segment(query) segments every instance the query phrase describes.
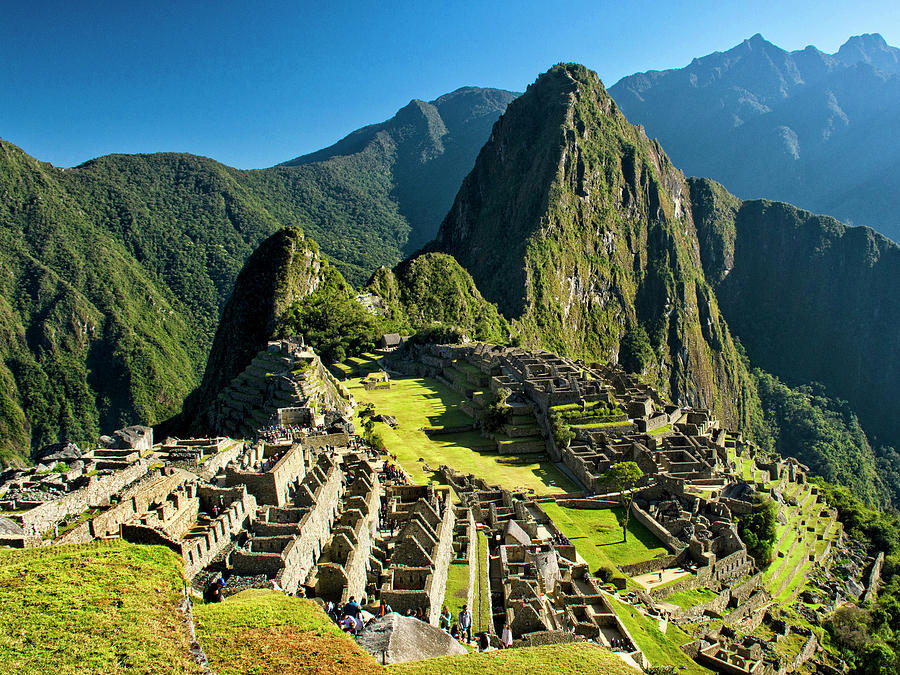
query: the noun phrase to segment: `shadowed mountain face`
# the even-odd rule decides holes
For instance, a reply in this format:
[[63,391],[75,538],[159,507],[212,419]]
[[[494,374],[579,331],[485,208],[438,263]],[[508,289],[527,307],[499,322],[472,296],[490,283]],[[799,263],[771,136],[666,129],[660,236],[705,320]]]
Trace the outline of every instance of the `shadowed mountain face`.
[[713,291],[704,278],[687,181],[656,143],[626,121],[595,75],[580,65],[559,65],[544,74],[507,108],[466,179],[431,248],[453,255],[470,272],[482,294],[512,320],[524,343],[577,357],[633,363],[680,402],[711,407],[728,423],[746,427],[756,404],[749,378],[719,311]]
[[739,336],[754,363],[793,384],[820,381],[835,395],[850,402],[866,429],[884,444],[899,444],[900,434],[896,416],[900,387],[900,246],[866,227],[846,227],[831,217],[814,215],[787,204],[762,201],[740,202],[712,180],[691,179],[691,192],[706,276],[713,283],[722,311],[734,333]]
[[283,166],[301,166],[345,156],[367,157],[372,169],[384,171],[390,176],[391,189],[390,196],[409,225],[408,241],[402,246],[405,253],[415,251],[434,237],[441,220],[448,210],[464,176],[470,170],[481,147],[488,137],[495,121],[518,94],[502,90],[465,87],[430,102],[413,100],[388,121],[357,130],[328,148],[285,162]]
[[711,176],[740,197],[783,200],[817,212],[827,213],[848,223],[871,226],[895,240],[900,239],[900,136],[896,133],[900,120],[900,49],[888,46],[879,34],[854,36],[832,56],[811,47],[788,53],[757,35],[730,50],[697,58],[685,68],[634,74],[619,81],[609,92],[632,122],[644,125],[650,137],[658,137],[675,163],[690,175]]

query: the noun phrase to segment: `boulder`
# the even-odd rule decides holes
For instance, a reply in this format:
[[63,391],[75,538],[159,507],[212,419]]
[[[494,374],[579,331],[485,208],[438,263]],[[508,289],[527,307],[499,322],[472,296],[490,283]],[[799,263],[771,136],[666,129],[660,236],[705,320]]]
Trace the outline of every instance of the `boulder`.
[[443,631],[423,621],[410,617],[404,617],[395,611],[369,624],[357,637],[359,644],[371,654],[379,663],[390,664],[443,656],[468,654],[467,650],[456,640]]
[[32,455],[33,460],[37,463],[51,464],[54,462],[71,462],[77,460],[81,457],[82,452],[74,443],[54,443],[43,446]]
[[148,450],[153,446],[153,433],[152,428],[146,426],[134,425],[115,431],[113,435],[114,445],[110,447],[117,449],[131,449],[139,451]]

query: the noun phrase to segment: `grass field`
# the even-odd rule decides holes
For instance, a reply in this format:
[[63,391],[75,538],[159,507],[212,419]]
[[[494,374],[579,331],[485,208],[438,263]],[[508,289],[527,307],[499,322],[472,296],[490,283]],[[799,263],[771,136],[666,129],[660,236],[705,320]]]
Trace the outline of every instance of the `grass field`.
[[203,673],[190,654],[188,636],[177,609],[183,587],[181,559],[166,547],[134,545],[115,540],[17,551],[0,551],[0,673],[79,673],[168,672]]
[[639,671],[628,666],[610,652],[588,643],[575,643],[515,649],[437,658],[388,666],[387,670],[398,675],[523,675],[542,672],[558,675],[580,675],[584,673],[598,673],[604,675],[638,675]]
[[278,592],[263,590],[248,590],[228,598],[222,603],[195,605],[194,612],[197,635],[214,671],[220,675],[284,673],[292,672],[327,675],[380,673],[385,671],[371,656],[336,626],[313,601],[290,597]]
[[[496,451],[496,444],[473,431],[429,437],[421,428],[443,428],[471,424],[472,420],[459,407],[463,397],[438,381],[430,378],[395,377],[391,381],[391,389],[365,391],[358,380],[350,380],[347,384],[354,397],[362,403],[373,402],[377,413],[391,415],[399,421],[395,429],[379,423],[376,428],[391,453],[397,455],[399,462],[415,481],[440,480],[437,471],[440,464],[446,464],[463,473],[475,473],[491,483],[514,489],[534,490],[538,494],[545,494],[576,491],[576,487],[552,462],[511,455],[500,456]],[[434,470],[428,473],[422,468],[425,462]]]
[[575,545],[576,549],[594,572],[603,563],[610,563],[614,566],[631,564],[648,560],[668,551],[655,536],[633,518],[629,519],[627,542],[622,542],[622,530],[619,520],[623,513],[623,509],[579,509],[564,507],[552,502],[541,504],[543,509],[565,535]]
[[663,599],[662,602],[669,603],[685,609],[707,602],[717,597],[717,593],[705,588],[699,588],[697,589],[677,592],[670,595]]
[[644,654],[653,666],[671,665],[675,667],[679,673],[685,673],[689,675],[706,675],[712,672],[698,665],[680,650],[679,645],[688,642],[691,638],[673,624],[670,623],[665,634],[660,631],[657,620],[646,617],[631,606],[611,598],[611,603],[616,613],[632,636],[637,646]]
[[448,571],[445,594],[443,605],[447,606],[450,611],[454,622],[462,608],[463,604],[467,603],[470,568],[469,564],[465,562],[455,562],[450,564]]

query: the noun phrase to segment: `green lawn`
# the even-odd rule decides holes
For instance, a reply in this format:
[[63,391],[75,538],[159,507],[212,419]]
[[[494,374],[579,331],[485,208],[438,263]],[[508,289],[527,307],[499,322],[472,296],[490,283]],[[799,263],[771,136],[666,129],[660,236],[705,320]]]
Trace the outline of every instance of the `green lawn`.
[[580,675],[586,673],[598,673],[604,675],[640,675],[638,671],[627,665],[609,651],[588,643],[573,643],[538,647],[520,648],[437,658],[409,662],[388,666],[389,672],[401,675],[525,675],[533,673],[551,673],[555,675]]
[[612,598],[611,603],[616,613],[632,636],[637,646],[644,654],[653,666],[670,665],[675,667],[679,673],[685,673],[689,675],[705,675],[712,672],[697,664],[681,651],[680,645],[690,641],[690,637],[671,623],[665,634],[660,631],[657,620],[646,617],[633,607]]
[[181,559],[167,548],[159,546],[140,546],[115,540],[17,551],[0,551],[0,673],[85,673],[168,672],[203,673],[190,654],[187,634],[176,610],[183,587]]
[[[373,402],[377,413],[395,416],[399,425],[393,429],[379,423],[376,428],[392,454],[396,454],[400,463],[416,482],[440,480],[436,470],[442,462],[463,473],[474,473],[491,483],[512,489],[532,489],[538,494],[546,494],[577,491],[576,487],[552,462],[536,460],[526,455],[498,455],[494,442],[475,432],[430,436],[419,429],[449,427],[472,423],[472,419],[459,408],[463,397],[436,380],[430,378],[392,377],[390,390],[364,390],[358,380],[348,381],[350,391],[359,402]],[[427,463],[433,471],[423,471],[423,463]]]
[[697,589],[677,592],[670,595],[663,599],[662,602],[673,604],[683,609],[687,609],[709,601],[717,597],[717,593],[705,588],[699,588]]
[[219,603],[195,605],[194,612],[197,636],[209,660],[213,671],[222,675],[282,673],[314,673],[333,675],[348,673],[377,673],[385,671],[374,659],[332,622],[317,604],[310,600],[294,598],[275,591],[256,589],[242,592]]
[[603,563],[608,562],[615,566],[637,563],[654,558],[661,553],[666,554],[669,552],[656,537],[632,517],[629,521],[627,542],[622,542],[622,530],[619,520],[623,513],[622,508],[608,509],[579,509],[564,507],[552,502],[541,504],[543,509],[565,535],[575,545],[576,549],[594,571]]
[[467,599],[470,567],[468,563],[462,562],[454,562],[449,565],[445,594],[443,605],[447,606],[455,620],[462,608],[463,604],[467,603]]

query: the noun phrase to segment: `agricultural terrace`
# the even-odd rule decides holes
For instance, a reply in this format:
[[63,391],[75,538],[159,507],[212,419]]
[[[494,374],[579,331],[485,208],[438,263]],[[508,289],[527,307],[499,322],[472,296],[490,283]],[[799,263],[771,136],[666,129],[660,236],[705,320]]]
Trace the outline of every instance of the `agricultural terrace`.
[[0,552],[0,673],[89,673],[162,672],[202,673],[203,669],[191,657],[187,632],[177,608],[183,595],[182,560],[166,547],[132,545],[119,540],[100,540],[89,543]]
[[629,519],[627,542],[622,542],[622,528],[620,522],[624,515],[623,509],[581,509],[565,507],[553,502],[541,503],[542,508],[571,542],[593,571],[604,564],[615,566],[632,564],[649,560],[668,551],[658,539],[640,523],[633,518]]
[[[577,487],[546,457],[539,461],[534,455],[498,455],[495,442],[474,431],[467,431],[442,435],[427,435],[423,428],[440,429],[471,424],[473,419],[459,408],[464,397],[433,378],[391,377],[391,389],[365,390],[359,377],[345,382],[359,404],[373,403],[377,414],[391,415],[399,422],[394,429],[380,423],[375,426],[389,452],[397,456],[399,462],[415,482],[426,483],[430,480],[442,482],[437,468],[443,463],[462,473],[473,473],[494,484],[514,490],[532,491],[538,495],[577,491]],[[425,463],[432,471],[425,471]]]

